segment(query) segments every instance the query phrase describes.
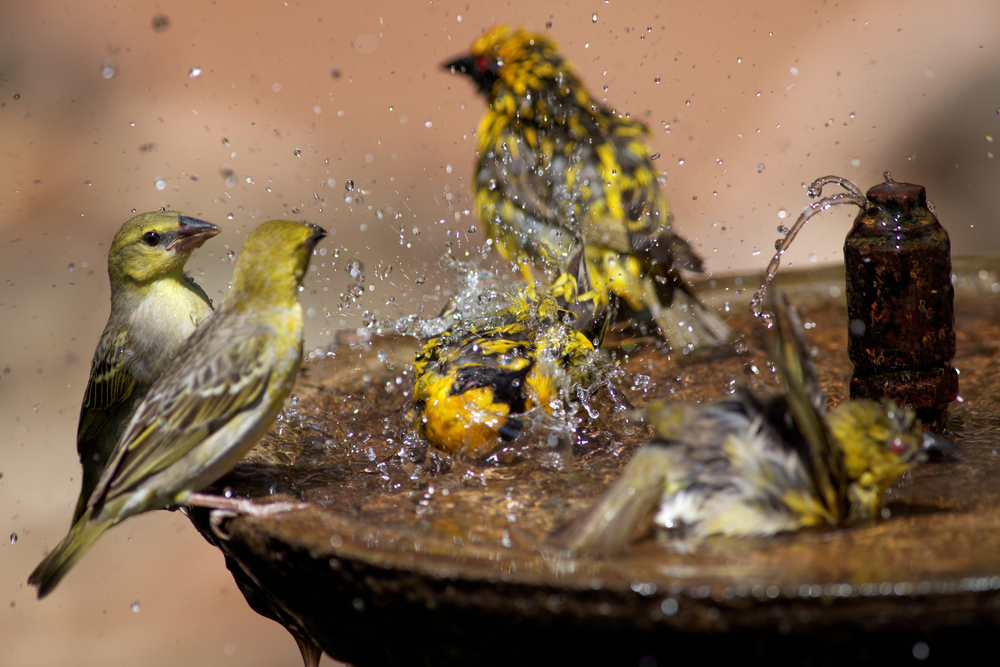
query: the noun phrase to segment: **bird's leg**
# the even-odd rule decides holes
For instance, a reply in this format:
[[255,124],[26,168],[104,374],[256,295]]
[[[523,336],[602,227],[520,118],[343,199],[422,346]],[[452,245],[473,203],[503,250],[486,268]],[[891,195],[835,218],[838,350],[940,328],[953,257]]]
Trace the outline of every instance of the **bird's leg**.
[[255,503],[251,498],[231,498],[211,494],[191,493],[184,500],[184,505],[191,507],[202,507],[210,509],[210,527],[213,533],[221,540],[228,540],[229,536],[222,528],[222,523],[226,520],[242,515],[258,517],[264,517],[291,511],[309,508],[310,503],[284,502],[278,502],[263,504]]
[[233,498],[209,494],[197,493],[191,493],[183,500],[183,504],[190,506],[229,511],[234,512],[234,516],[242,514],[257,517],[264,517],[286,512],[305,509],[311,506],[309,503],[293,502],[255,503],[251,498]]

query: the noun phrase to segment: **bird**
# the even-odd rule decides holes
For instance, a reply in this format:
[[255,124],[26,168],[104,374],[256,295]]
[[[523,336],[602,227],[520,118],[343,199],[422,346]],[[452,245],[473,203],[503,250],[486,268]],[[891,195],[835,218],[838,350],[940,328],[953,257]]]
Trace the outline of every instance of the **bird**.
[[588,284],[576,286],[579,301],[597,309],[616,296],[640,319],[652,320],[673,349],[685,352],[701,347],[717,347],[734,341],[734,333],[727,323],[701,303],[678,269],[703,273],[703,262],[688,242],[672,230],[672,215],[652,162],[648,128],[626,114],[611,110],[593,98],[549,36],[498,24],[474,42],[469,53],[443,64],[444,69],[469,76],[488,105],[478,127],[478,157],[474,168],[473,202],[491,243],[505,259],[511,260],[529,282],[537,269],[549,278],[576,278],[568,268],[575,263],[585,265]]
[[77,448],[82,468],[81,489],[72,522],[80,518],[115,446],[130,418],[152,384],[169,364],[182,344],[212,311],[211,299],[191,277],[184,274],[184,268],[193,251],[221,231],[216,225],[173,211],[156,211],[136,215],[124,223],[115,235],[108,256],[108,270],[111,287],[111,313],[95,350],[87,386],[81,406],[77,436]]
[[786,303],[779,303],[774,315],[777,332],[774,359],[784,381],[784,390],[765,397],[740,386],[732,397],[705,405],[657,402],[646,408],[645,418],[653,429],[653,438],[638,449],[622,473],[588,510],[552,535],[548,541],[554,547],[581,554],[604,556],[620,553],[629,543],[637,528],[650,519],[667,536],[680,544],[714,535],[733,537],[765,537],[806,528],[831,527],[880,516],[885,490],[934,451],[954,449],[953,443],[923,431],[914,412],[888,401],[848,400],[830,410],[811,363],[798,313]]
[[39,599],[47,595],[107,529],[137,513],[179,505],[195,505],[248,509],[252,503],[197,493],[229,472],[269,428],[290,393],[302,361],[302,311],[297,299],[313,249],[326,232],[314,224],[275,220],[260,225],[248,237],[237,260],[230,291],[222,303],[182,345],[172,363],[153,384],[122,435],[84,511],[63,540],[42,561],[29,576],[29,584],[37,586]]
[[[481,457],[524,432],[533,411],[551,414],[564,408],[576,395],[577,387],[588,393],[593,392],[598,376],[600,338],[592,339],[575,327],[578,317],[561,306],[558,300],[535,282],[512,291],[507,300],[508,305],[491,315],[485,315],[452,327],[440,335],[428,340],[415,356],[414,420],[423,437],[445,452]],[[595,335],[601,336],[606,328],[598,325]]]

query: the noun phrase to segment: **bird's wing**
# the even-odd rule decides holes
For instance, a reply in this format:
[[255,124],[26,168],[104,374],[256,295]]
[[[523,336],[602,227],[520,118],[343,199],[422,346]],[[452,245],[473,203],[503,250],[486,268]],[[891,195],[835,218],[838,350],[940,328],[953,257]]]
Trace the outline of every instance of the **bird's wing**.
[[[200,331],[189,342],[185,351],[153,387],[139,408],[126,433],[120,441],[90,502],[94,504],[107,496],[127,491],[151,475],[162,470],[189,452],[197,445],[240,413],[256,406],[264,396],[275,361],[268,352],[268,336],[261,333],[244,337],[237,345],[221,331]],[[207,353],[189,354],[193,351]]]
[[481,160],[481,165],[487,170],[501,197],[523,212],[527,216],[541,223],[555,227],[565,227],[554,206],[553,193],[554,187],[553,170],[544,168],[544,161],[552,158],[519,138],[519,133],[508,126],[499,135],[495,145],[493,159]]
[[79,448],[81,444],[97,439],[109,419],[109,412],[126,401],[132,393],[137,383],[135,379],[129,371],[125,362],[126,357],[127,335],[124,331],[117,331],[103,336],[96,349],[90,377],[81,408],[77,439]]
[[846,516],[848,508],[846,467],[842,451],[835,445],[823,417],[826,411],[826,398],[816,378],[815,370],[809,357],[802,325],[797,313],[784,296],[780,295],[775,300],[775,328],[777,332],[777,342],[774,356],[778,369],[786,384],[788,406],[807,446],[804,458],[818,494],[834,517],[839,518]]

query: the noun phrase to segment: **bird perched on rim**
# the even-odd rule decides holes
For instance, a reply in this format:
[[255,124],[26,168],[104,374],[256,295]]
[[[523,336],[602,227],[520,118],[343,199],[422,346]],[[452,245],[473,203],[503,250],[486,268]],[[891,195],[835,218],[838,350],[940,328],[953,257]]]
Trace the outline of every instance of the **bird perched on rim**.
[[[417,426],[424,437],[447,452],[459,452],[476,457],[487,454],[503,441],[513,440],[525,427],[528,413],[536,409],[549,414],[560,410],[575,397],[576,387],[581,387],[589,393],[598,374],[596,363],[600,356],[588,336],[574,327],[578,317],[560,306],[556,299],[532,283],[510,295],[508,306],[491,317],[484,317],[451,329],[428,341],[416,356],[414,402],[418,413]],[[603,335],[603,328],[598,328],[597,336]]]
[[595,101],[547,36],[498,24],[477,40],[468,54],[445,64],[445,68],[470,76],[489,105],[478,127],[478,158],[475,169],[474,203],[490,238],[502,256],[515,262],[527,280],[532,280],[532,267],[566,280],[577,278],[566,268],[582,259],[588,284],[574,286],[579,300],[598,308],[617,295],[633,312],[653,320],[673,349],[683,350],[732,342],[733,333],[726,323],[700,303],[677,269],[702,272],[702,262],[687,242],[672,231],[669,205],[660,188],[647,141],[649,131],[644,125]]
[[302,359],[302,313],[297,298],[313,249],[326,232],[316,225],[278,220],[263,224],[249,235],[237,262],[230,291],[223,302],[181,347],[176,357],[150,389],[121,437],[82,515],[72,526],[69,533],[30,575],[29,583],[38,587],[39,598],[48,594],[105,530],[135,514],[174,505],[197,504],[246,510],[250,504],[196,493],[226,474],[265,433],[291,390]]
[[785,384],[784,391],[765,398],[741,387],[732,398],[705,405],[658,403],[647,408],[646,415],[655,437],[637,451],[622,474],[588,511],[550,537],[552,545],[578,552],[598,555],[618,552],[628,544],[636,528],[655,512],[654,523],[676,536],[763,536],[810,527],[833,526],[879,514],[886,489],[919,462],[927,459],[927,449],[953,449],[955,445],[922,431],[914,412],[887,401],[848,400],[829,410],[809,358],[802,329],[796,311],[780,303],[776,313],[777,340],[775,360]]
[[194,250],[221,231],[216,225],[172,211],[142,213],[125,222],[114,237],[108,257],[108,269],[111,287],[111,313],[94,354],[90,376],[81,407],[77,438],[77,447],[83,474],[81,490],[73,518],[74,523],[83,514],[114,447],[137,406],[184,342],[212,311],[211,301],[199,285],[184,273],[184,267]]

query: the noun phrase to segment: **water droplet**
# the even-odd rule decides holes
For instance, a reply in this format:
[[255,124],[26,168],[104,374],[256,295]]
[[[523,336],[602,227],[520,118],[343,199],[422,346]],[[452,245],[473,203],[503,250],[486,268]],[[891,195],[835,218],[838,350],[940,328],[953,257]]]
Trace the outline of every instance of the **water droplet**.
[[10,542],[12,545],[17,543],[18,539],[18,535],[15,533],[11,533],[10,536]]
[[[788,214],[784,209],[780,209],[777,214],[780,219],[785,219]],[[786,227],[784,232],[781,231],[783,227],[779,225],[778,231],[784,234],[788,234],[788,230]]]
[[426,128],[432,128],[433,124],[432,121],[429,120],[424,122],[424,124]]
[[764,163],[759,163],[757,166],[758,173],[762,173],[764,171],[765,167]]
[[598,19],[598,16],[595,12],[592,16],[592,22],[595,23],[596,23]]
[[470,234],[474,233],[478,230],[477,229],[473,224],[473,226],[469,226],[466,231]]
[[685,163],[685,162],[684,158],[680,158],[678,161],[679,166],[680,165],[684,165]]
[[116,74],[116,69],[114,63],[110,61],[105,61],[102,65],[102,69],[101,71],[103,78],[108,79],[113,78]]
[[655,161],[661,157],[661,153],[653,153],[650,157],[650,161]]
[[345,183],[345,190],[349,192],[353,191],[354,187],[354,183],[352,179],[348,179]]
[[294,156],[299,157],[300,157],[301,153],[301,151],[299,148],[295,148],[293,152]]
[[140,604],[138,601],[136,601],[132,603],[130,607],[131,611],[135,613],[139,613],[141,609]]
[[188,73],[187,77],[194,79],[199,78],[202,73],[202,69],[198,67],[193,67]]
[[235,262],[238,256],[236,251],[232,250],[228,250],[228,256],[231,261]]
[[281,84],[279,83],[274,83],[272,87],[273,91],[278,93],[281,89]]
[[654,83],[658,84],[661,83],[661,79],[658,75],[657,77],[654,77]]
[[166,185],[165,179],[162,177],[157,177],[155,182],[155,186],[157,190],[161,190],[165,189]]
[[155,31],[161,33],[165,32],[169,27],[169,18],[165,15],[159,14],[153,17],[152,26]]
[[737,58],[737,63],[740,64],[742,63],[742,58],[740,57]]
[[799,74],[799,70],[797,67],[791,66],[790,71],[791,75],[796,76]]
[[70,263],[68,266],[68,270],[69,272],[73,272],[75,270],[75,266],[74,263]]
[[364,272],[364,263],[359,259],[353,259],[345,264],[345,270],[352,278],[356,278]]
[[850,161],[851,165],[855,167],[859,167],[861,163],[860,159],[856,158],[852,158]]

